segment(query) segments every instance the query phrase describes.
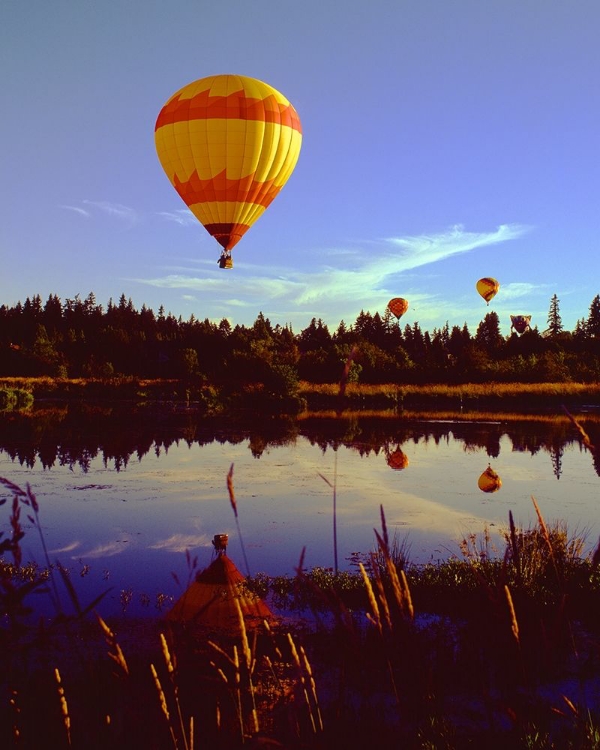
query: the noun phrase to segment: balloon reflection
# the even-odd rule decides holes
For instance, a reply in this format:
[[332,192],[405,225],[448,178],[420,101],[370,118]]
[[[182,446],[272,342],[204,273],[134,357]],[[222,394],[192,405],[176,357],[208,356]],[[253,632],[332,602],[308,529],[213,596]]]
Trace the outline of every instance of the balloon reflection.
[[479,476],[478,485],[479,489],[486,493],[493,493],[499,490],[502,486],[502,482],[497,472],[488,465],[488,468]]
[[386,451],[386,460],[389,467],[396,471],[405,469],[409,464],[409,460],[405,453],[398,447],[392,452]]

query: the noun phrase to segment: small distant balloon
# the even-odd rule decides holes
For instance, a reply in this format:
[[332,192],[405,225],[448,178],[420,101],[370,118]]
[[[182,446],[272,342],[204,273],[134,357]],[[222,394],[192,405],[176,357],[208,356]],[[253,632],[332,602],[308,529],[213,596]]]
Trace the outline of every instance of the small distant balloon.
[[522,334],[526,331],[530,330],[531,315],[510,315],[511,321],[511,332],[514,327],[518,334]]
[[478,280],[476,284],[476,288],[481,297],[485,300],[488,305],[493,298],[497,293],[500,287],[499,283],[495,278],[489,277],[485,277]]
[[394,470],[402,470],[406,468],[409,464],[409,460],[405,453],[398,447],[396,450],[390,453],[387,457],[387,462],[388,466]]
[[409,304],[407,300],[403,298],[392,298],[388,304],[388,308],[393,315],[399,320],[407,311],[409,307]]
[[488,493],[493,493],[499,490],[502,485],[501,479],[495,470],[489,466],[480,476],[478,482],[478,486],[481,491]]

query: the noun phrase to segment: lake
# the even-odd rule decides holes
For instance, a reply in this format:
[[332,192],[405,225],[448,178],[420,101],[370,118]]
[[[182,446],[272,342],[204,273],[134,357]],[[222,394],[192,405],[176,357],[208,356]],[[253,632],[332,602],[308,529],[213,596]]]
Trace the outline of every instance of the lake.
[[[351,569],[353,553],[367,554],[375,545],[374,527],[380,530],[382,506],[390,535],[406,541],[413,562],[435,561],[459,553],[458,542],[471,532],[481,535],[486,525],[494,536],[506,528],[511,510],[516,523],[528,527],[536,523],[533,495],[547,523],[564,519],[572,533],[585,533],[590,548],[596,544],[600,530],[597,507],[600,482],[598,469],[575,428],[564,416],[538,418],[450,419],[409,419],[396,415],[361,415],[278,420],[247,417],[234,423],[199,418],[190,410],[78,405],[37,408],[29,415],[0,414],[0,476],[23,487],[29,483],[38,500],[40,525],[50,558],[68,568],[84,605],[99,591],[111,589],[102,605],[110,613],[131,598],[130,609],[155,614],[164,596],[179,596],[191,575],[185,551],[201,570],[211,562],[214,534],[229,534],[229,555],[242,573],[294,574],[304,549],[304,566]],[[39,533],[22,515],[26,533],[22,545],[25,559],[45,564]],[[487,495],[479,489],[478,479],[489,465],[500,475],[502,487]],[[10,502],[0,507],[0,529],[9,535]],[[237,520],[227,491],[227,475],[232,464]],[[598,428],[597,419],[587,414],[585,426],[591,436]],[[0,487],[0,497],[10,497],[8,490]]]

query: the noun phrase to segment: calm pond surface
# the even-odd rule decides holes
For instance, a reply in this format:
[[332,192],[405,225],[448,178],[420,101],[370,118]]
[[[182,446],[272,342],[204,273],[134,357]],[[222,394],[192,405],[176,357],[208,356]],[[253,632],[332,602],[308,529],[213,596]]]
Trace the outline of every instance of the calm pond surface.
[[[227,424],[182,411],[73,406],[36,410],[32,415],[0,415],[0,476],[24,488],[29,483],[38,500],[40,522],[50,559],[68,567],[84,605],[100,591],[111,589],[102,605],[110,614],[131,594],[132,606],[154,615],[162,594],[178,597],[189,579],[186,549],[201,570],[212,561],[212,536],[229,534],[229,555],[243,573],[293,574],[305,549],[304,566],[350,569],[352,553],[367,553],[375,547],[374,528],[381,529],[380,509],[383,505],[390,536],[406,537],[411,561],[420,563],[459,554],[458,542],[469,533],[481,534],[487,525],[494,534],[507,527],[509,510],[523,527],[535,525],[534,496],[547,523],[564,519],[572,533],[585,533],[590,548],[596,544],[600,530],[598,507],[599,471],[575,427],[561,415],[543,420],[496,418],[485,421],[409,420],[399,417],[354,417],[283,420],[248,419],[245,423]],[[22,544],[25,559],[45,564],[39,534],[22,513],[26,534]],[[499,491],[487,495],[478,488],[478,478],[490,464],[503,480]],[[228,495],[226,479],[231,465],[238,513],[237,523]],[[600,428],[597,418],[586,415],[582,423],[593,441]],[[0,507],[0,530],[9,535],[10,502]],[[0,486],[0,497],[10,498],[11,492]]]

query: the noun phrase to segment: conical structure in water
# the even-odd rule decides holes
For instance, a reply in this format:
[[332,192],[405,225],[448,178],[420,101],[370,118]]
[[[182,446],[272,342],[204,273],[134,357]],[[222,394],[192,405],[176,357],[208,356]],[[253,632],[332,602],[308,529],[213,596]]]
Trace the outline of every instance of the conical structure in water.
[[239,615],[236,600],[240,606],[246,629],[251,630],[261,626],[265,619],[271,623],[276,619],[265,602],[246,588],[244,577],[226,554],[220,553],[206,569],[197,575],[196,579],[174,605],[165,618],[170,621],[179,622],[228,635],[237,635],[240,631]]

